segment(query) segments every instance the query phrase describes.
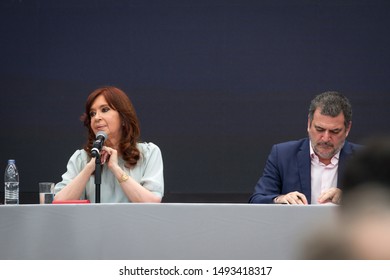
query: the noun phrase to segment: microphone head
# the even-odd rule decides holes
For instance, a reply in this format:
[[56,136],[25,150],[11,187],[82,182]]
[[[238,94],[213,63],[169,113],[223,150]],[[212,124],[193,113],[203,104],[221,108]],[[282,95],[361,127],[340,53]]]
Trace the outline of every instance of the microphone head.
[[96,157],[98,158],[100,154],[100,152],[102,148],[104,141],[106,141],[108,137],[107,138],[107,134],[103,131],[100,131],[96,133],[96,138],[93,144],[93,146],[91,150],[91,153],[92,157]]
[[107,134],[103,131],[98,131],[96,134],[96,138],[99,138],[97,137],[102,136],[104,139],[105,140],[109,139],[108,138]]

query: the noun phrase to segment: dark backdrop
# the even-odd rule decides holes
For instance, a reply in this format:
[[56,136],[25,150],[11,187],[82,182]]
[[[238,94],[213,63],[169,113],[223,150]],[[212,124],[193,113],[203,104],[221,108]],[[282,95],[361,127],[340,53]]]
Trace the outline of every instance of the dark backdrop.
[[388,132],[390,89],[390,5],[388,1],[320,1],[178,0],[164,1],[106,0],[62,1],[40,0],[21,1],[2,0],[0,6],[0,41],[1,125],[0,161],[3,173],[8,158],[15,158],[20,171],[21,203],[37,203],[38,181],[60,181],[72,152],[84,145],[85,131],[79,120],[87,95],[97,87],[109,84],[122,88],[133,101],[140,119],[143,140],[156,143],[162,150],[165,170],[166,202],[246,202],[261,173],[272,143],[306,137],[307,111],[309,102],[315,94],[328,90],[339,90],[349,97],[354,107],[353,126],[349,140],[359,142],[372,135]]

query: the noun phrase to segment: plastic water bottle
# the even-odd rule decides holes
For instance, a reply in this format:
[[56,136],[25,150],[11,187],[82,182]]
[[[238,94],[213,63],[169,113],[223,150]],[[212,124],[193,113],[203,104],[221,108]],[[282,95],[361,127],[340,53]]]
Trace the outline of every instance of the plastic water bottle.
[[15,205],[19,204],[19,174],[14,159],[9,159],[6,168],[4,177],[5,187],[5,198],[4,203],[8,205]]

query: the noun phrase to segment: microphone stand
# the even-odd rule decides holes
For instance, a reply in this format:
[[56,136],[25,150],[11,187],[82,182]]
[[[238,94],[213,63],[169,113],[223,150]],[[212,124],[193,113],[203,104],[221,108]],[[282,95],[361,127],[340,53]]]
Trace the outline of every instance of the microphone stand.
[[100,203],[100,193],[101,177],[101,173],[102,167],[100,157],[100,153],[97,153],[96,159],[95,162],[96,166],[95,167],[95,203]]

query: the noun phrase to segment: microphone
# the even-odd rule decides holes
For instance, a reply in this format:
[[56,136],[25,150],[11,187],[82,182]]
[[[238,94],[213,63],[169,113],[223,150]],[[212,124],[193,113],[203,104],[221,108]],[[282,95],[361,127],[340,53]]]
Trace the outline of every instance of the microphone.
[[108,138],[106,133],[102,131],[98,131],[96,135],[96,139],[93,144],[93,146],[91,150],[91,153],[92,157],[98,157],[103,146],[104,142]]

